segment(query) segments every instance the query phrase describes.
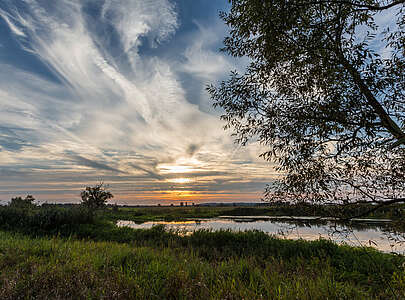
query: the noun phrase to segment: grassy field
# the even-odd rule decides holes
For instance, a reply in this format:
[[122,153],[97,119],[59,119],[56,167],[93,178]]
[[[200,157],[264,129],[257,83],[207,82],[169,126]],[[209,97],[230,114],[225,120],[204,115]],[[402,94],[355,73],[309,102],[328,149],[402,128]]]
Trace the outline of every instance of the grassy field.
[[338,246],[330,241],[322,240],[313,242],[281,240],[256,231],[237,233],[226,231],[214,232],[198,231],[189,236],[181,236],[167,231],[161,226],[146,230],[136,230],[129,228],[118,228],[109,219],[107,212],[95,218],[90,218],[81,210],[61,208],[38,208],[27,210],[10,209],[2,207],[0,213],[0,299],[405,299],[405,257],[387,254],[371,249]]
[[[7,299],[232,299],[392,299],[405,297],[405,271],[397,268],[402,262],[402,258],[374,251],[335,245],[327,241],[308,242],[300,241],[285,241],[272,238],[258,232],[237,233],[223,232],[198,232],[189,237],[172,236],[158,229],[145,230],[143,240],[139,240],[140,236],[135,230],[125,229],[127,239],[133,232],[132,241],[122,242],[101,241],[103,236],[98,236],[98,240],[52,237],[29,237],[10,232],[0,231],[0,299]],[[119,230],[114,234],[119,241]]]

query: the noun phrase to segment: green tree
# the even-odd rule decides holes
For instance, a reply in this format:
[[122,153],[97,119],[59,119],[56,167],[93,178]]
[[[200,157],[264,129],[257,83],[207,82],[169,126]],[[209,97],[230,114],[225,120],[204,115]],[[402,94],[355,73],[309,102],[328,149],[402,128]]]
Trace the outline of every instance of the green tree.
[[268,185],[264,198],[270,200],[277,200],[322,202],[329,201],[344,203],[369,202],[381,205],[404,202],[405,198],[405,34],[405,1],[355,0],[306,0],[231,0],[230,12],[221,12],[221,17],[230,29],[229,36],[225,38],[223,51],[234,57],[248,57],[251,61],[244,74],[232,72],[229,79],[216,86],[212,85],[207,87],[215,106],[223,109],[222,119],[226,121],[226,128],[231,128],[237,142],[244,145],[251,140],[258,141],[269,148],[261,156],[265,159],[273,162],[281,175],[278,180]]
[[32,195],[28,195],[23,199],[22,197],[18,197],[12,198],[9,204],[10,207],[19,208],[32,208],[36,206],[35,202],[34,204],[35,199]]
[[98,209],[105,207],[109,199],[113,198],[113,196],[111,192],[107,191],[105,186],[104,183],[100,183],[92,187],[89,186],[85,188],[85,190],[81,192],[81,197],[82,201],[81,204],[89,209],[89,211],[93,213]]

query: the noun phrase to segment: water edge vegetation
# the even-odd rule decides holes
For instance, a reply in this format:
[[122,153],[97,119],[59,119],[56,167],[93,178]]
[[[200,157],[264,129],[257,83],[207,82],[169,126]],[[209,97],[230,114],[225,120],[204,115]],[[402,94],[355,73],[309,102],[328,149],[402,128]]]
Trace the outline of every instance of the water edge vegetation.
[[[144,230],[117,227],[112,219],[129,213],[150,215],[160,209],[163,213],[166,208],[124,208],[101,210],[95,215],[90,215],[80,206],[65,207],[54,205],[39,207],[24,208],[0,207],[0,299],[175,299],[190,298],[236,299],[388,299],[405,297],[405,284],[404,257],[380,252],[370,248],[355,248],[343,245],[339,246],[327,240],[309,242],[301,240],[296,241],[277,239],[262,232],[254,231],[236,233],[228,231],[211,232],[202,230],[187,236],[180,236],[173,232],[167,232],[162,225]],[[197,207],[170,207],[171,214],[179,214],[187,210],[190,215]],[[218,213],[221,209],[201,208],[200,213]],[[230,208],[227,212],[238,211],[245,208]]]

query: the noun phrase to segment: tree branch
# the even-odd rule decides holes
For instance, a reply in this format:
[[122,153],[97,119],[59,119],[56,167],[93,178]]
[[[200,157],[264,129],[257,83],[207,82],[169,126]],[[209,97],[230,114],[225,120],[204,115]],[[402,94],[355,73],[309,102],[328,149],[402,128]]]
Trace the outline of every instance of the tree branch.
[[374,110],[380,119],[383,126],[397,139],[396,146],[401,144],[405,144],[405,133],[401,129],[392,119],[384,109],[366,85],[361,77],[360,73],[356,70],[344,56],[341,52],[337,53],[337,54],[346,70],[350,73],[354,81],[362,93],[365,97],[368,103]]
[[314,4],[312,5],[321,4],[342,4],[351,5],[355,7],[371,10],[378,11],[380,11],[388,9],[400,4],[405,4],[405,0],[398,0],[383,6],[379,6],[366,4],[356,3],[355,2],[340,0],[342,1],[324,0],[325,1],[320,0],[318,1],[308,2],[304,4],[306,5],[310,4],[308,5]]
[[[379,204],[372,208],[364,212],[357,215],[346,218],[343,218],[340,220],[345,221],[349,221],[354,218],[358,218],[366,216],[371,213],[385,206],[386,206],[399,203],[403,203],[405,202],[405,198],[397,198],[399,199],[394,199],[387,201],[378,202]],[[377,203],[375,202],[368,202],[371,203]],[[351,204],[353,204],[352,202]]]

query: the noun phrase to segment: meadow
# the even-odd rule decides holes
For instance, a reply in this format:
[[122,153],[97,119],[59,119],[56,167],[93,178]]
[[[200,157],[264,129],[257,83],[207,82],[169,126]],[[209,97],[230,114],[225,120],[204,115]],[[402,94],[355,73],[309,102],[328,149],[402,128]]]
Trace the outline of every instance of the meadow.
[[[79,207],[48,207],[21,209],[0,208],[0,299],[222,299],[405,299],[405,259],[401,256],[379,252],[370,248],[355,248],[343,245],[339,246],[327,240],[310,242],[301,240],[295,241],[278,239],[258,231],[240,232],[221,231],[217,232],[198,231],[188,236],[181,236],[173,232],[167,232],[162,225],[146,230],[116,227],[111,219],[113,214],[127,213],[138,209],[105,210],[94,217]],[[170,208],[173,215],[175,210],[192,210],[198,207]],[[208,213],[211,208],[201,208],[201,213]]]

